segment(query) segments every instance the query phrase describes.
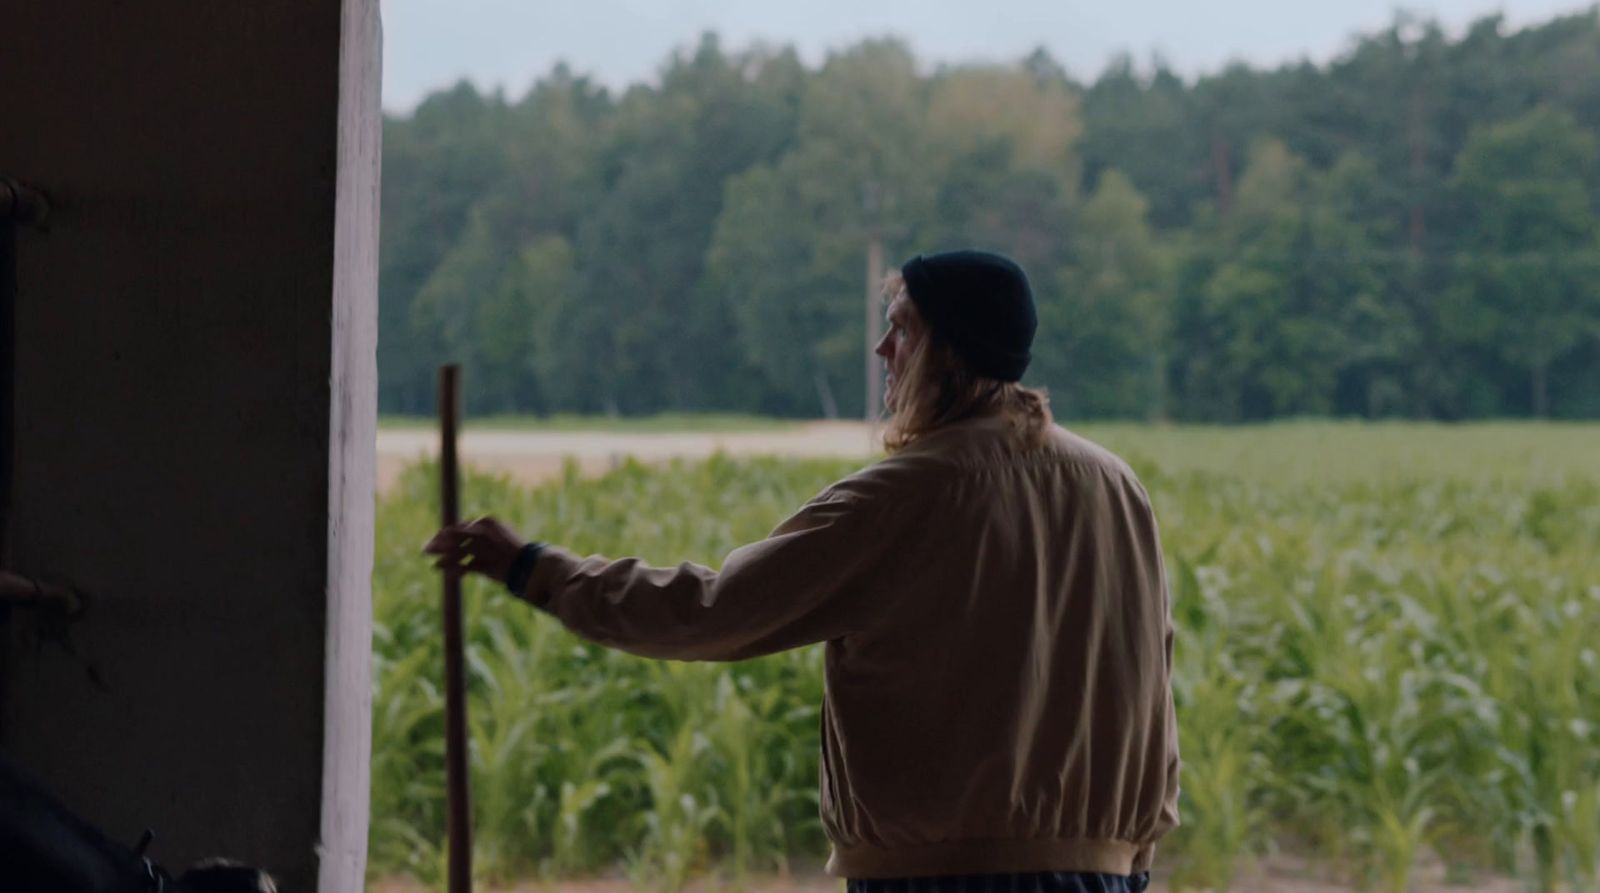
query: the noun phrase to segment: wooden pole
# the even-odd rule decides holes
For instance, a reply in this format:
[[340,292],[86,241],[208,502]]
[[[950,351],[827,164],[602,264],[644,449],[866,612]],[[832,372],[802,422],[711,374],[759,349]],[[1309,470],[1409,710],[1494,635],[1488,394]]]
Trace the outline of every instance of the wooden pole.
[[[465,686],[461,595],[461,571],[447,567],[443,574],[443,627],[445,664],[448,869],[448,893],[471,893],[471,817],[466,734],[466,693]],[[451,526],[459,522],[459,481],[457,455],[457,428],[459,416],[460,366],[452,364],[440,367],[438,399],[441,428],[440,468],[441,478],[441,521],[443,526]]]

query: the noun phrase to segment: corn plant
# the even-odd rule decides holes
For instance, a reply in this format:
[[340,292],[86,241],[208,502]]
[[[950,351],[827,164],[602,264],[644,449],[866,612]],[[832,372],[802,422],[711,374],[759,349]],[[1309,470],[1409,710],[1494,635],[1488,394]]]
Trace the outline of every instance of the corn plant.
[[[1182,753],[1182,826],[1160,847],[1157,866],[1179,887],[1225,890],[1259,856],[1290,850],[1348,882],[1403,891],[1421,861],[1444,860],[1454,871],[1523,874],[1542,890],[1593,890],[1600,881],[1600,449],[1595,426],[1494,425],[1469,428],[1299,423],[1244,430],[1108,426],[1089,433],[1133,461],[1160,516],[1177,628],[1174,679]],[[465,595],[476,866],[486,884],[623,872],[643,886],[673,891],[698,874],[748,875],[818,863],[828,846],[817,815],[818,713],[823,694],[821,645],[729,665],[646,661],[585,642],[489,585],[470,584]],[[714,564],[733,547],[763,536],[804,500],[860,463],[714,458],[654,466],[628,461],[591,480],[570,463],[561,478],[532,489],[496,477],[470,476],[463,491],[471,512],[493,512],[525,534],[587,553]],[[379,503],[375,567],[371,870],[440,882],[444,829],[438,580],[418,551],[437,519],[432,465],[415,466]]]

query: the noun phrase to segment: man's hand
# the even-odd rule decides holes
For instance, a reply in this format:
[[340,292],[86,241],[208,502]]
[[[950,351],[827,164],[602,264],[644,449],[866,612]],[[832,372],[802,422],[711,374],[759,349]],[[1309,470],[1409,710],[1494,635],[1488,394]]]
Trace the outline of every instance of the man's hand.
[[467,523],[444,527],[431,538],[423,548],[426,553],[441,556],[434,566],[443,569],[454,569],[464,572],[477,572],[503,584],[519,551],[525,543],[514,531],[491,517],[482,517]]

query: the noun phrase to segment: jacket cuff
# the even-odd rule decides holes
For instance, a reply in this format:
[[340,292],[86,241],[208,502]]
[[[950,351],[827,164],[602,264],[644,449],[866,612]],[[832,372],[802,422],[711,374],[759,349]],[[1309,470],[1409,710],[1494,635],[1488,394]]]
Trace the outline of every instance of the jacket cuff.
[[541,550],[525,587],[518,597],[540,610],[554,614],[553,602],[564,582],[575,570],[579,560],[573,553],[556,546],[545,545]]
[[518,551],[508,571],[505,583],[506,588],[512,595],[517,595],[525,591],[538,557],[545,545],[537,542],[531,542],[522,546]]

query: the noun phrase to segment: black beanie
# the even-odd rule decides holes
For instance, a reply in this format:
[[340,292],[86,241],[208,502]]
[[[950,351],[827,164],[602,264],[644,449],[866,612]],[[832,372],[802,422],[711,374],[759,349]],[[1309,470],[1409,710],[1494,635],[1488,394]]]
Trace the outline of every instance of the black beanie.
[[998,254],[972,250],[961,250],[913,257],[900,268],[909,296],[931,328],[947,341],[975,374],[1008,382],[1020,380],[1031,359],[1030,350],[1038,322],[1030,286],[1022,269],[1014,262]]

